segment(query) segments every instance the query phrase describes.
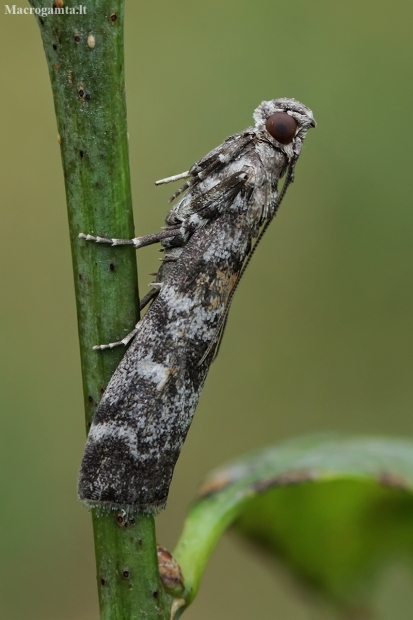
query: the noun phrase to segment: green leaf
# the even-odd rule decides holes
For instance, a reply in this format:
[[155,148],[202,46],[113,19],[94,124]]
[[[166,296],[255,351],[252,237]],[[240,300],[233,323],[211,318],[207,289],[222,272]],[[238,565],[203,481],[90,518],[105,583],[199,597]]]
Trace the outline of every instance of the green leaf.
[[387,561],[402,557],[413,559],[413,442],[395,439],[320,437],[311,436],[297,439],[247,455],[213,472],[200,491],[201,496],[190,511],[174,555],[183,572],[186,588],[185,598],[189,604],[195,596],[208,558],[223,532],[230,524],[241,534],[286,566],[305,585],[343,608],[354,608],[367,602],[374,575]]

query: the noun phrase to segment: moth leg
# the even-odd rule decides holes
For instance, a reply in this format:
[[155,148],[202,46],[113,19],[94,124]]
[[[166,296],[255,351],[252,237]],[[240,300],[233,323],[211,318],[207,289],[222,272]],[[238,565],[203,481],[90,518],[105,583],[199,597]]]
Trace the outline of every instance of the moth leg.
[[171,203],[187,189],[196,183],[199,179],[193,177],[182,186],[168,199],[168,203]]
[[154,288],[146,294],[140,301],[140,311],[142,311],[151,301],[157,297],[159,293],[159,289]]
[[189,171],[187,171],[182,173],[156,181],[155,180],[155,185],[158,186],[164,184],[165,184],[176,181],[182,179],[188,178],[190,175]]
[[156,243],[163,239],[176,236],[180,234],[180,228],[172,228],[170,229],[161,231],[158,233],[147,235],[130,239],[122,239],[108,238],[81,233],[79,233],[79,237],[88,241],[92,241],[99,243],[109,244],[113,246],[122,245],[133,245],[136,249]]
[[93,346],[93,350],[100,350],[111,349],[117,346],[123,345],[126,346],[134,337],[140,329],[141,324],[142,323],[138,322],[133,330],[126,336],[122,340],[106,344]]
[[183,185],[168,199],[168,203],[171,203],[185,191],[200,181],[204,179],[207,175],[208,169],[207,171],[203,171],[196,173],[198,174],[193,175],[193,173],[187,175],[189,176],[184,178],[192,177]]
[[[140,328],[140,320],[135,326],[135,328],[120,341],[115,342],[101,345],[97,345],[93,347],[93,350],[100,350],[111,349],[117,346],[123,345],[126,346],[134,337]],[[142,310],[153,300],[158,296],[159,292],[159,288],[154,288],[146,295],[141,299],[140,304],[140,310]]]

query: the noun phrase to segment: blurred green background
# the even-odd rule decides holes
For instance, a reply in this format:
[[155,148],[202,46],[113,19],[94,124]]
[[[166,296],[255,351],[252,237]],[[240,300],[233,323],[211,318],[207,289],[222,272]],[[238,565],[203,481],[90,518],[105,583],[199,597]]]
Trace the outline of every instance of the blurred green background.
[[[136,232],[142,234],[158,231],[167,211],[170,188],[155,188],[152,181],[187,169],[193,162],[229,135],[250,126],[252,111],[263,100],[282,96],[295,97],[313,109],[319,127],[310,133],[297,168],[296,179],[237,292],[220,355],[213,366],[174,477],[167,511],[158,518],[158,540],[173,549],[187,508],[203,476],[216,465],[247,450],[298,434],[325,430],[412,436],[413,287],[411,182],[412,8],[411,0],[365,2],[213,0],[207,3],[159,0],[155,3],[128,2],[126,33],[127,94]],[[33,17],[2,15],[0,20],[1,122],[2,144],[0,164],[1,189],[1,440],[0,616],[2,620],[98,620],[90,517],[76,500],[76,476],[85,440],[75,309],[62,173],[52,99],[40,35]],[[198,598],[184,618],[202,620],[247,619],[316,620],[333,617],[329,611],[300,594],[282,571],[270,568],[229,535],[221,542],[210,563]],[[377,581],[375,607],[380,620],[411,620],[413,574],[396,560]],[[158,262],[156,248],[142,249],[138,257],[142,295]]]

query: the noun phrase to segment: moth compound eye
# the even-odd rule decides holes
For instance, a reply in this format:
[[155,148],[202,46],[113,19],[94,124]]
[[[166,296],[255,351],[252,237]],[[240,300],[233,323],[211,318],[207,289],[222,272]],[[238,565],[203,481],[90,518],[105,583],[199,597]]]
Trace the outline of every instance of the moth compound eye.
[[289,144],[294,138],[297,126],[295,119],[288,114],[283,112],[277,112],[269,117],[266,122],[266,129],[276,140],[282,144]]

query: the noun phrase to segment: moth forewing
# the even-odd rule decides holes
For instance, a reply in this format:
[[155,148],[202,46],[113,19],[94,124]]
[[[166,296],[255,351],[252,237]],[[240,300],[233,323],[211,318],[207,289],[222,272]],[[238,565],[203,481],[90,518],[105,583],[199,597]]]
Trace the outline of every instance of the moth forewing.
[[[262,102],[254,113],[255,126],[229,138],[191,167],[188,172],[161,180],[158,184],[188,178],[187,183],[171,197],[185,193],[168,214],[165,228],[159,233],[128,241],[137,247],[160,241],[164,251],[164,259],[155,279],[153,292],[144,302],[152,301],[150,308],[131,334],[119,343],[132,342],[107,387],[89,432],[79,477],[79,498],[90,506],[121,507],[131,511],[157,512],[165,506],[173,471],[188,430],[211,363],[218,351],[234,292],[258,243],[275,214],[286,191],[294,176],[294,170],[308,128],[315,126],[312,111],[292,98]],[[87,240],[121,245],[123,240],[82,235]],[[285,175],[284,185],[278,195],[278,182]]]

